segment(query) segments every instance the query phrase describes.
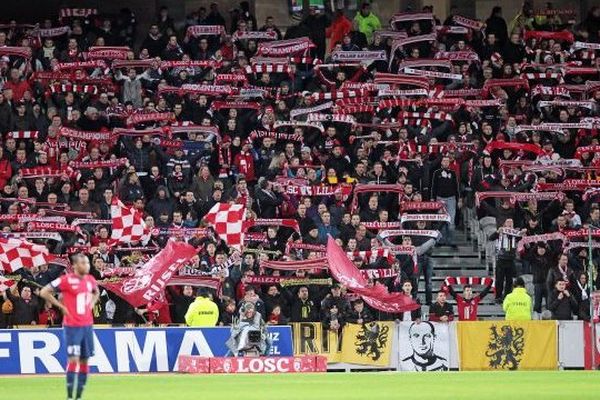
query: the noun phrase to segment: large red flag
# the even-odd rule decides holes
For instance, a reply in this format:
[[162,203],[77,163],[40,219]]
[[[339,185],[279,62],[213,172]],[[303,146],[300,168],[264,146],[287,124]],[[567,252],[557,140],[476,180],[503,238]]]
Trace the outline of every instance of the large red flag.
[[327,246],[327,256],[329,263],[329,269],[333,277],[339,282],[344,285],[350,290],[360,295],[366,303],[372,307],[381,311],[392,313],[402,313],[406,311],[411,311],[420,307],[413,299],[401,293],[389,293],[386,287],[377,282],[375,285],[369,285],[368,280],[363,276],[361,272],[349,259],[347,255],[331,236],[329,236]]
[[178,242],[170,240],[164,249],[157,254],[139,269],[136,271],[134,276],[126,278],[120,281],[106,282],[99,282],[102,286],[120,296],[130,304],[135,307],[139,307],[154,302],[160,302],[164,301],[163,292],[168,283],[178,270],[197,254],[196,248],[184,242]]

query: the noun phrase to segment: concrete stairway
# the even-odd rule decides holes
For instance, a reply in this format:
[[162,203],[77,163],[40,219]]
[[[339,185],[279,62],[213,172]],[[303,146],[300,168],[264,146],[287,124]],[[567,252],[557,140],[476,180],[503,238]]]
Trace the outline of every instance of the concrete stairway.
[[[491,272],[485,264],[484,258],[479,255],[474,244],[463,231],[455,231],[455,243],[459,249],[454,249],[445,246],[437,247],[433,250],[431,259],[434,273],[432,280],[433,288],[433,302],[435,300],[437,293],[443,284],[444,279],[448,276],[477,276],[482,277],[491,276]],[[495,298],[493,294],[488,294],[480,304],[478,314],[480,319],[499,319],[504,317],[504,313],[501,306],[495,304]],[[425,303],[425,283],[423,278],[419,282],[419,298],[424,305]],[[474,291],[479,292],[483,287],[474,286]],[[459,294],[462,290],[462,286],[457,286],[456,289]],[[453,299],[449,298],[450,304],[456,304]]]

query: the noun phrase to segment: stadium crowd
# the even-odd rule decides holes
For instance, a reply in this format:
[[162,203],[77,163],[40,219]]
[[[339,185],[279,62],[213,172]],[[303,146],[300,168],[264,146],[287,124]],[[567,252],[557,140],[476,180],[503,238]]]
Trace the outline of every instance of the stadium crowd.
[[[430,8],[390,16],[376,16],[365,2],[351,20],[341,11],[311,9],[302,21],[282,32],[270,16],[261,27],[244,1],[228,28],[216,3],[189,16],[184,25],[175,23],[164,6],[140,46],[135,46],[136,20],[130,11],[106,18],[92,10],[61,10],[61,20],[47,20],[36,26],[11,22],[0,27],[0,68],[3,80],[0,98],[0,203],[3,241],[17,236],[48,247],[56,262],[10,272],[4,251],[0,326],[60,324],[60,313],[38,299],[36,292],[66,270],[65,257],[80,250],[89,255],[95,279],[113,282],[131,274],[174,237],[198,246],[198,258],[179,273],[198,277],[219,287],[211,295],[220,308],[219,325],[230,325],[242,303],[251,302],[269,324],[321,320],[327,329],[339,330],[347,322],[421,318],[419,310],[395,316],[375,310],[331,280],[326,268],[303,269],[301,263],[322,258],[328,235],[334,237],[368,278],[384,282],[390,290],[416,297],[419,279],[424,279],[430,320],[449,321],[456,315],[445,294],[457,297],[459,319],[477,319],[477,303],[491,291],[499,304],[512,291],[513,279],[522,274],[533,275],[535,312],[548,309],[554,319],[589,319],[588,227],[596,240],[600,227],[600,157],[598,103],[600,99],[600,8],[594,7],[576,23],[572,10],[533,10],[529,3],[508,23],[497,6],[485,22],[459,16],[454,9],[442,24]],[[436,245],[455,249],[454,229],[473,228],[473,221],[489,221],[494,226],[487,239],[496,245],[495,278],[466,281],[451,278],[433,300],[431,252]],[[95,309],[96,323],[184,323],[186,312],[195,299],[196,286],[168,286],[168,306],[158,309],[135,308],[107,289]],[[204,216],[220,201],[246,205],[250,222],[240,255],[215,234],[206,233]],[[117,197],[143,214],[151,241],[114,244],[111,240],[111,205]],[[482,284],[480,296],[467,283]],[[275,267],[282,259],[289,265],[285,271]],[[463,284],[462,295],[455,292],[452,284]]]

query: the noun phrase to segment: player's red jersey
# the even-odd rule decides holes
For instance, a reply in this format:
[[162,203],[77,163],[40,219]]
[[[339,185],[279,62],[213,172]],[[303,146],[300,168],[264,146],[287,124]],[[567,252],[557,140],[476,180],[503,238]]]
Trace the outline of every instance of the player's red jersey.
[[94,277],[88,274],[82,278],[73,273],[62,276],[51,282],[52,287],[63,294],[63,302],[69,313],[64,317],[63,326],[76,327],[88,326],[93,324],[92,303],[93,293],[98,290],[97,282]]

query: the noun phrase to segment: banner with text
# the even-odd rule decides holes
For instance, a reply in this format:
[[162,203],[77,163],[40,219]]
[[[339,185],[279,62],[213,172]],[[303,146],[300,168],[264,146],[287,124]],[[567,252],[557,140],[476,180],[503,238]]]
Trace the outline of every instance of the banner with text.
[[[171,327],[167,328],[99,328],[94,330],[95,355],[89,359],[91,372],[110,373],[160,372],[171,372],[178,371],[177,358],[181,355],[198,355],[208,357],[224,357],[229,352],[225,344],[230,335],[230,329],[225,327],[207,328],[188,328]],[[0,374],[34,374],[63,373],[66,362],[66,348],[62,329],[46,329],[18,330],[0,331]],[[291,328],[287,326],[267,327],[272,343],[269,356],[293,356]]]
[[474,322],[459,322],[457,328],[460,363],[460,370],[548,370],[557,369],[558,364],[557,343],[557,321],[476,321]]
[[389,366],[392,350],[392,345],[395,338],[395,327],[393,322],[373,322],[361,325],[357,324],[347,324],[340,333],[325,329],[321,323],[306,322],[308,323],[292,323],[295,355],[319,355],[327,357],[328,363],[345,363],[376,366]]

